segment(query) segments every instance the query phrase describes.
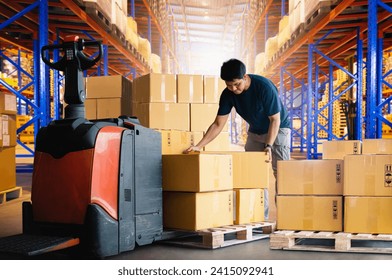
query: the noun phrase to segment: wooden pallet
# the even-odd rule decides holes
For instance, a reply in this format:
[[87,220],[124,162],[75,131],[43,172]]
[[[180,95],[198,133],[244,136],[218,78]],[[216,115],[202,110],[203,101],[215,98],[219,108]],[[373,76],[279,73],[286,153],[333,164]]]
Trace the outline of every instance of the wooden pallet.
[[310,14],[309,18],[306,19],[305,24],[305,30],[308,31],[310,30],[323,18],[331,11],[331,2],[333,1],[327,2],[329,1],[322,1],[324,2],[320,2],[314,11]]
[[86,13],[100,25],[106,32],[110,33],[112,30],[112,25],[110,15],[107,14],[107,11],[103,11],[101,7],[95,3],[93,2],[84,2],[84,6]]
[[168,244],[192,247],[198,248],[213,249],[221,248],[225,247],[268,238],[270,233],[274,231],[275,227],[275,223],[267,222],[262,222],[258,223],[253,223],[247,224],[226,226],[201,230],[193,232],[187,232],[192,235],[173,239],[164,240],[161,242]]
[[290,41],[290,45],[294,45],[297,41],[305,35],[305,24],[303,23],[301,23],[291,35]]
[[2,191],[0,191],[0,205],[5,203],[10,200],[13,199],[21,197],[22,193],[22,188],[20,187],[16,187]]
[[132,43],[128,41],[126,41],[126,47],[128,50],[129,51],[135,56],[136,56],[138,52],[137,51],[137,50],[134,45],[130,44]]
[[121,31],[117,25],[113,24],[112,23],[112,28],[111,32],[112,36],[113,37],[121,44],[125,47],[126,47],[126,42],[125,34]]
[[270,235],[270,249],[296,250],[305,251],[343,252],[392,254],[392,234],[360,234],[340,232],[296,231],[276,231]]

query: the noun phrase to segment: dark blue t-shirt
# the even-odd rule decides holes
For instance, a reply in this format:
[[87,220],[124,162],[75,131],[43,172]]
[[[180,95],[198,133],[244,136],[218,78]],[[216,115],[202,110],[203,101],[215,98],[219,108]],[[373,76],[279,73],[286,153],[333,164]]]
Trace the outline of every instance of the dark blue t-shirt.
[[290,128],[290,124],[287,111],[279,97],[277,87],[268,79],[261,76],[249,74],[251,81],[250,87],[245,91],[240,94],[236,94],[226,88],[222,93],[220,97],[218,115],[228,115],[231,111],[232,107],[234,107],[236,111],[249,125],[249,131],[258,134],[264,134],[268,132],[270,121],[268,117],[280,112],[280,117],[281,121],[280,128]]

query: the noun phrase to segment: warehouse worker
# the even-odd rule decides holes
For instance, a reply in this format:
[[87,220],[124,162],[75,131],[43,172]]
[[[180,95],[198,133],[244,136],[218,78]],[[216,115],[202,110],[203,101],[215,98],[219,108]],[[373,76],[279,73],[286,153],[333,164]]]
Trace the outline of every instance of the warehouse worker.
[[[264,151],[268,156],[269,160],[272,164],[275,180],[277,173],[277,160],[290,160],[290,125],[287,111],[279,97],[277,87],[268,79],[258,75],[246,74],[246,66],[240,61],[236,59],[231,59],[223,63],[220,76],[225,82],[227,87],[223,91],[220,97],[218,113],[214,121],[208,129],[204,137],[197,144],[186,149],[183,153],[188,153],[192,151],[199,151],[218,136],[227,122],[230,113],[233,107],[240,116],[249,124],[248,135],[245,147],[245,151]],[[268,219],[268,210],[269,206],[268,199],[268,190],[264,191],[265,201],[265,219]]]

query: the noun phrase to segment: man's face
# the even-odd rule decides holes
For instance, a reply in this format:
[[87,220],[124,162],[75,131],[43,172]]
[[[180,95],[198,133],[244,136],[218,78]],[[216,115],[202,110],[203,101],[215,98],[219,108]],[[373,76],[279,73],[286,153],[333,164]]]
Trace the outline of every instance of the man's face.
[[241,79],[235,79],[232,81],[225,81],[227,88],[231,91],[236,94],[240,94],[244,91],[246,83],[245,82],[245,76]]

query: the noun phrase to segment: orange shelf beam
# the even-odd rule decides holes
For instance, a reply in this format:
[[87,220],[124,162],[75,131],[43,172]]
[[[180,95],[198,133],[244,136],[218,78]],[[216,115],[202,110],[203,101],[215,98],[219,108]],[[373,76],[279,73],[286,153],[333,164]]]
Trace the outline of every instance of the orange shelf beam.
[[104,30],[84,11],[76,4],[71,0],[59,0],[68,8],[83,21],[87,24],[102,37],[105,42],[105,40],[109,43],[114,47],[129,60],[130,60],[137,69],[143,74],[147,74],[149,72],[149,68],[142,63],[131,53],[126,49],[114,38],[110,35]]

